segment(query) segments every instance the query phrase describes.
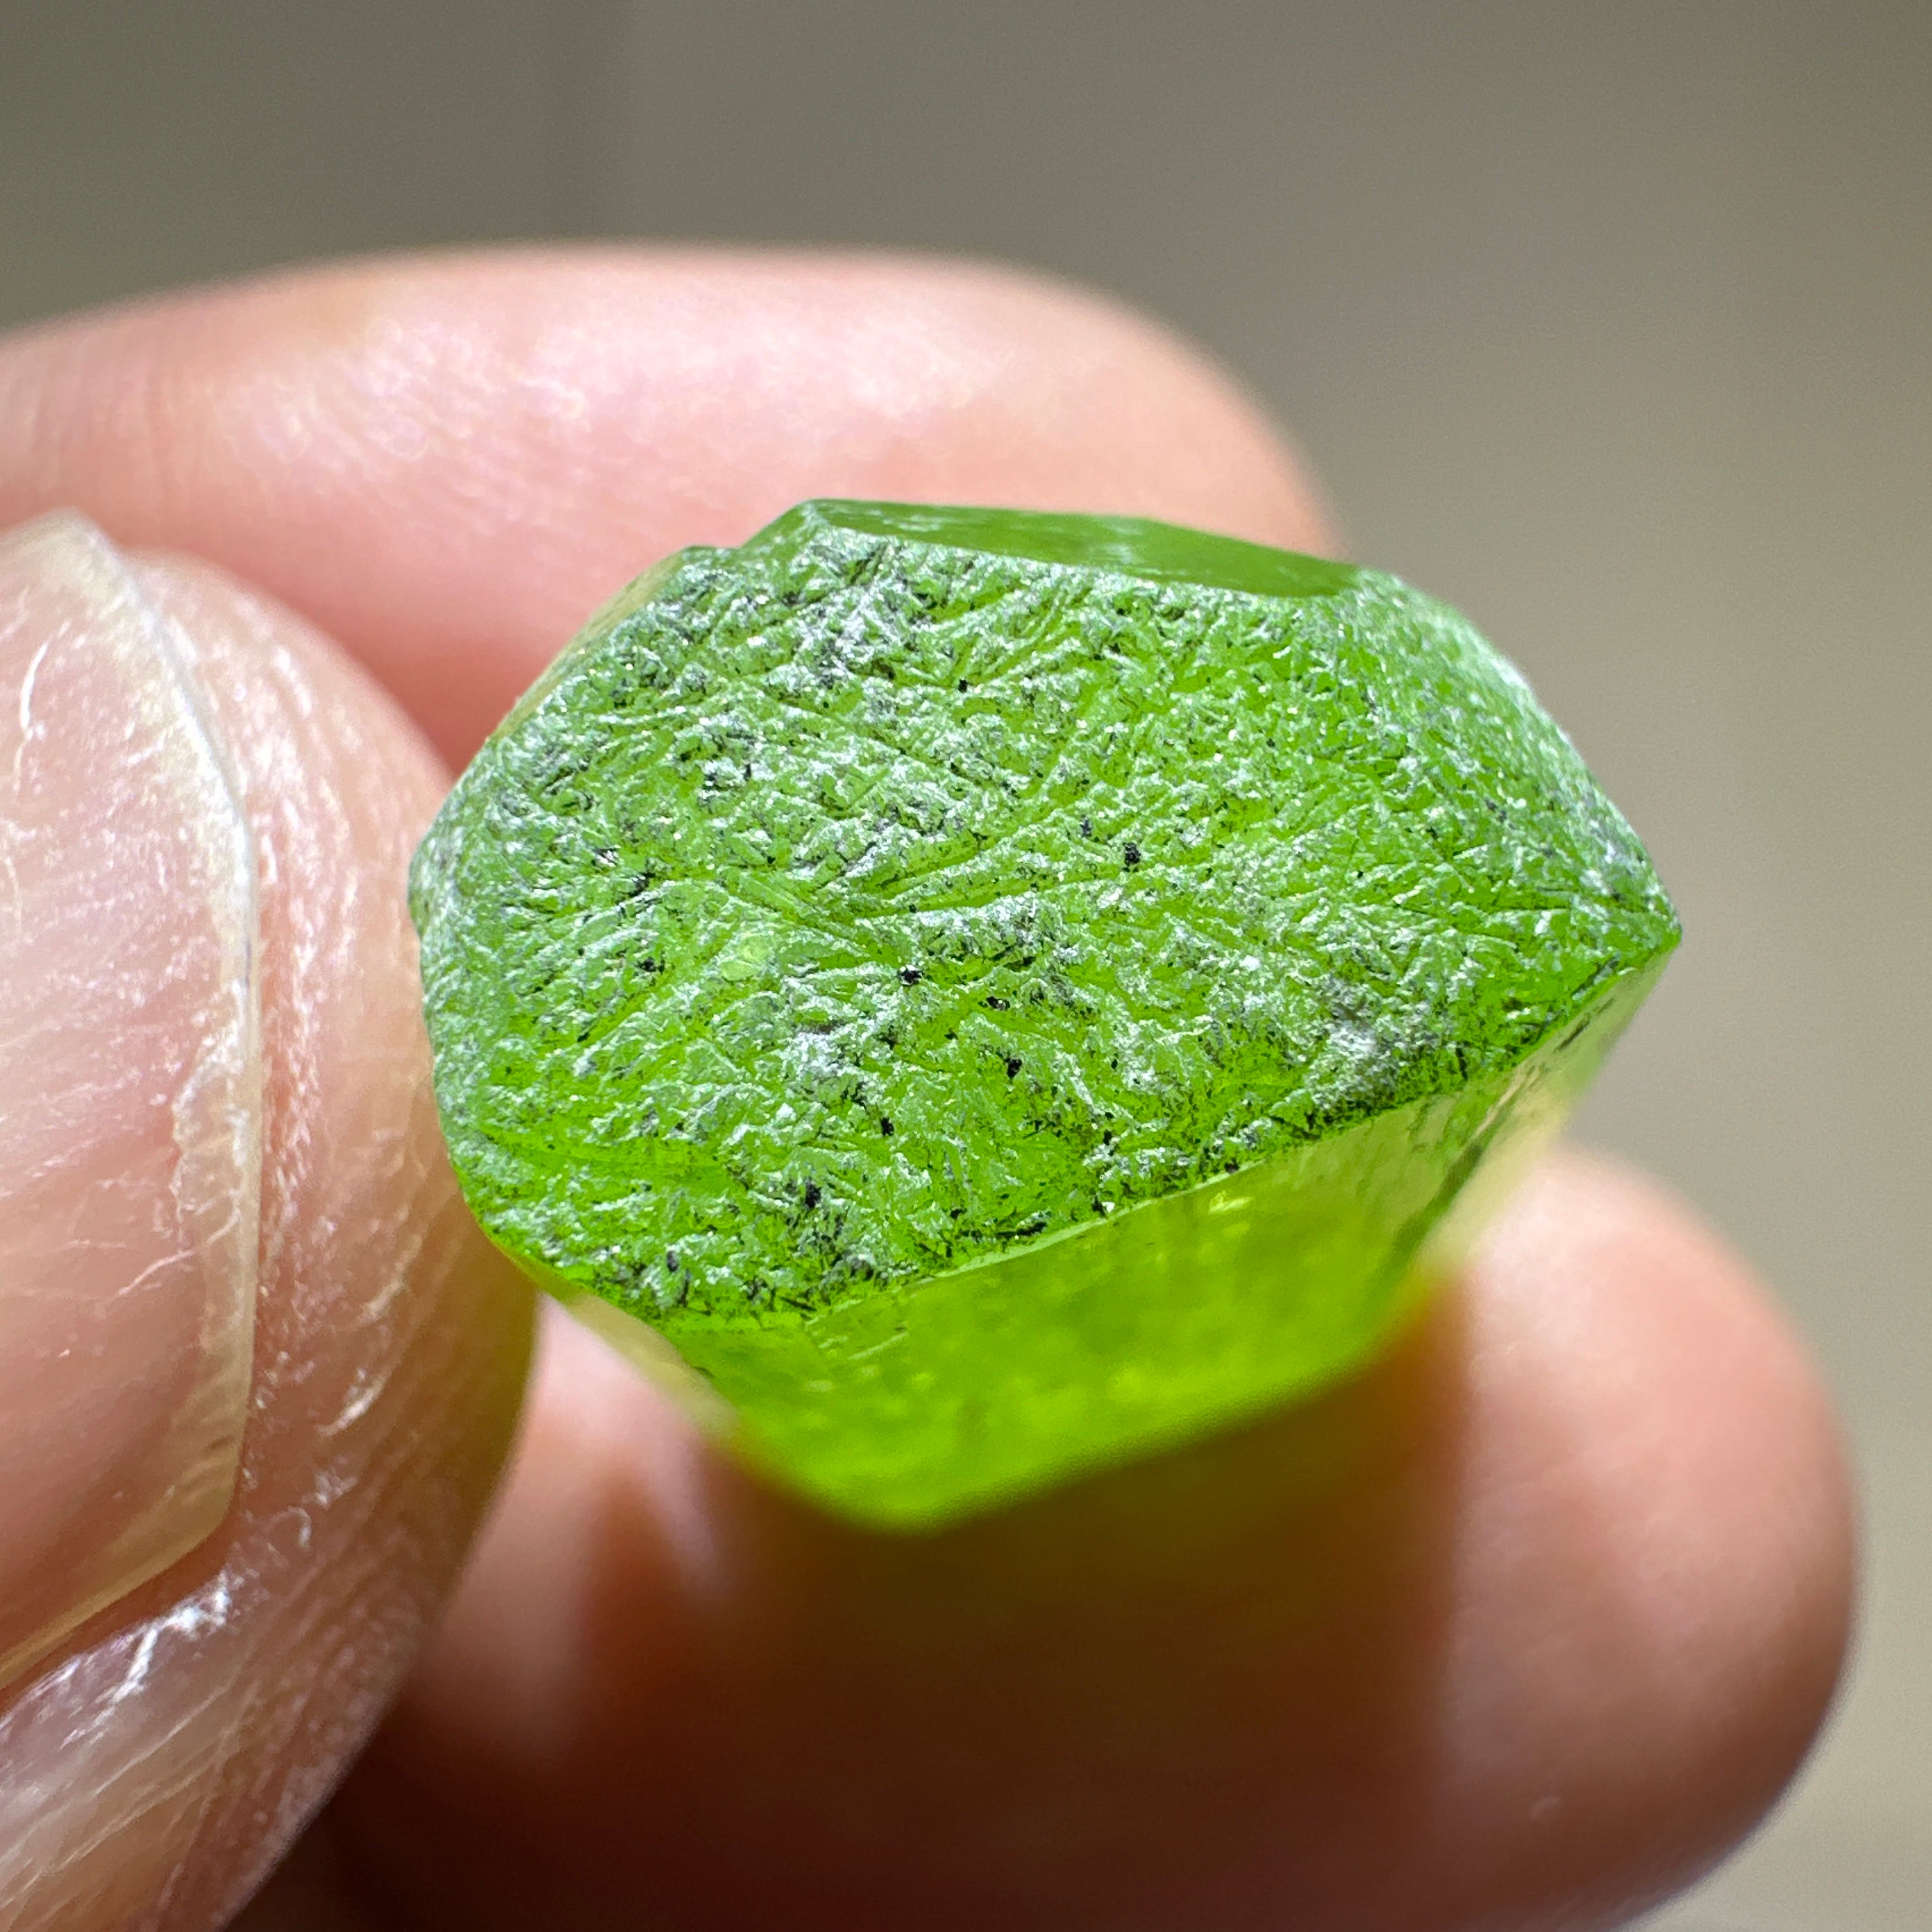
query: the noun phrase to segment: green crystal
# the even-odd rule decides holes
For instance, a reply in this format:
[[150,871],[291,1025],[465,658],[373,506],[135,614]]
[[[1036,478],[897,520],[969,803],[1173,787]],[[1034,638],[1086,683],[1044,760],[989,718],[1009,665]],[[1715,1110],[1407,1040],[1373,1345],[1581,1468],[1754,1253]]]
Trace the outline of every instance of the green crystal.
[[742,1451],[826,1506],[872,1524],[921,1527],[1256,1413],[1358,1366],[1381,1345],[1568,1107],[1677,942],[1678,923],[1636,838],[1518,676],[1458,615],[1388,576],[1138,520],[822,502],[794,508],[737,550],[692,549],[668,560],[596,619],[478,754],[423,842],[412,880],[440,1110],[457,1173],[484,1229],[547,1286],[648,1323],[717,1392]]

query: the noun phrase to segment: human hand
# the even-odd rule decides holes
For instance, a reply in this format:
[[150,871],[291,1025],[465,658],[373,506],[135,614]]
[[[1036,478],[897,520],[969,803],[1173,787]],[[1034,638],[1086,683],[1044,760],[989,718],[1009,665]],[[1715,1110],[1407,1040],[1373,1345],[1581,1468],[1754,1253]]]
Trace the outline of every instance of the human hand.
[[351,1762],[349,1779],[248,1920],[258,1928],[1410,1928],[1601,1923],[1680,1882],[1747,1827],[1790,1774],[1829,1695],[1848,1617],[1850,1511],[1833,1424],[1802,1356],[1739,1262],[1650,1183],[1565,1154],[1523,1190],[1461,1282],[1378,1367],[1313,1404],[926,1539],[866,1538],[758,1486],[566,1318],[551,1318],[509,1480],[437,1632],[398,1682],[448,1593],[509,1436],[530,1302],[457,1205],[428,1098],[401,868],[443,781],[407,722],[309,626],[332,635],[459,762],[593,605],[681,543],[733,542],[810,494],[989,502],[1148,514],[1308,549],[1330,541],[1316,499],[1248,404],[1181,346],[1106,305],[1020,277],[930,262],[554,253],[318,271],[49,327],[0,344],[0,526],[73,503],[118,540],[214,564],[150,560],[148,594],[182,616],[246,790],[265,867],[265,1269],[242,1489],[214,1539],[88,1624],[0,1702],[0,1919],[26,1932],[213,1927],[238,1904]]

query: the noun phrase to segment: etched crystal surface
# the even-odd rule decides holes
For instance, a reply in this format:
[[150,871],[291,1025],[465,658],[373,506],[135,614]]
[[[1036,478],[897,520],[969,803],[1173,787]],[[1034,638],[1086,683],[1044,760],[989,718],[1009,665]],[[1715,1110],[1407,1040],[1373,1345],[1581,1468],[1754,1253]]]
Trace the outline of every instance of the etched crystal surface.
[[412,878],[439,1100],[457,1171],[483,1226],[543,1282],[648,1322],[723,1396],[746,1452],[831,1507],[877,1523],[924,1525],[1254,1412],[1342,1373],[1375,1349],[1524,1153],[1553,1126],[1677,941],[1677,922],[1638,842],[1519,676],[1454,612],[1387,575],[1136,520],[824,502],[795,508],[737,550],[687,550],[597,616],[478,755],[422,847]]

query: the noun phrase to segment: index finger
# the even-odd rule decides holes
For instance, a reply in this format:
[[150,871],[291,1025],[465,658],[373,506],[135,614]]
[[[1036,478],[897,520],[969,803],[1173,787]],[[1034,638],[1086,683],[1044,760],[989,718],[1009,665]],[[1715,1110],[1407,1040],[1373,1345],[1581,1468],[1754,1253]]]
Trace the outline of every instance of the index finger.
[[884,496],[1146,514],[1306,548],[1328,541],[1315,499],[1259,413],[1208,361],[1147,320],[1020,273],[931,260],[624,251],[519,254],[350,266],[145,304],[17,338],[0,363],[0,528],[52,504],[80,503],[120,542],[189,550],[240,573],[307,616],[362,659],[458,766],[590,611],[658,557],[687,543],[734,543],[807,495]]

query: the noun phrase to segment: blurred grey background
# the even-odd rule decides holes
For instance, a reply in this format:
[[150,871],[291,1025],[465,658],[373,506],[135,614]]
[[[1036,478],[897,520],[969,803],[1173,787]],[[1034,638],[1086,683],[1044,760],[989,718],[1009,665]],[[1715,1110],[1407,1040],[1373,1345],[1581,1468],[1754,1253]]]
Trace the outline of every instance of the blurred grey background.
[[1808,1331],[1847,1407],[1868,1485],[1872,1555],[1862,1653],[1834,1729],[1796,1796],[1744,1853],[1663,1924],[1796,1932],[1919,1932],[1932,1916],[1932,1318],[1922,1226],[1932,1054],[1932,6],[1913,0],[1628,0],[1615,5],[1408,0],[961,0],[946,7],[870,0],[332,0],[322,5],[0,2],[0,322],[318,252],[557,233],[826,240],[982,251],[1046,266],[1124,293],[1196,334],[1262,393],[1327,478],[1354,552],[1460,602],[1521,663],[1648,840],[1684,909],[1690,942],[1588,1112],[1584,1132],[1670,1176],[1765,1267]]

